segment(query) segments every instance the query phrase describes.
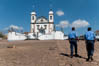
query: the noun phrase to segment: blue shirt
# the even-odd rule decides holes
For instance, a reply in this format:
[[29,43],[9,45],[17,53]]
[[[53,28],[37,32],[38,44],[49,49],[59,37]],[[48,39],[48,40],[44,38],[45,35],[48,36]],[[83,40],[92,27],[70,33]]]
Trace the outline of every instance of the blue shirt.
[[95,40],[95,36],[94,32],[90,31],[88,31],[87,33],[86,31],[85,38],[87,40]]
[[69,39],[76,39],[77,36],[75,31],[73,31],[68,35]]

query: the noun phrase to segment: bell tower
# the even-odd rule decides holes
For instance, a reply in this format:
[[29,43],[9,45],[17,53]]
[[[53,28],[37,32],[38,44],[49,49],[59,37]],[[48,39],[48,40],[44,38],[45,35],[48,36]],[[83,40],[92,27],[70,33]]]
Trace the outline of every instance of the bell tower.
[[54,30],[54,13],[51,9],[49,12],[49,33],[53,32]]
[[35,32],[35,28],[36,18],[36,12],[31,12],[31,28],[30,32],[32,33]]
[[49,13],[49,22],[52,23],[54,22],[54,14],[52,10],[50,10]]

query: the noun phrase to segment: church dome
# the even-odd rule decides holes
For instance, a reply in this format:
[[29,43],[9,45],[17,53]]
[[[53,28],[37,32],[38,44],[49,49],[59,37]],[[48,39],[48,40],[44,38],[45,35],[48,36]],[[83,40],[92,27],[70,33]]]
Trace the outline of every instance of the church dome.
[[30,13],[35,15],[36,13],[37,12],[32,12]]
[[49,14],[53,14],[53,11],[50,11]]

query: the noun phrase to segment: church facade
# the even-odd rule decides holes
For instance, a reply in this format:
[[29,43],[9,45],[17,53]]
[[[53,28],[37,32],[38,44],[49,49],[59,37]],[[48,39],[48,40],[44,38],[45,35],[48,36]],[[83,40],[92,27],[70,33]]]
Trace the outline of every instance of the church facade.
[[40,33],[44,34],[48,34],[54,31],[54,14],[52,10],[50,11],[49,12],[49,18],[47,20],[47,18],[43,16],[39,17],[36,16],[36,12],[31,12],[31,27],[29,28],[31,28],[30,32],[35,34]]

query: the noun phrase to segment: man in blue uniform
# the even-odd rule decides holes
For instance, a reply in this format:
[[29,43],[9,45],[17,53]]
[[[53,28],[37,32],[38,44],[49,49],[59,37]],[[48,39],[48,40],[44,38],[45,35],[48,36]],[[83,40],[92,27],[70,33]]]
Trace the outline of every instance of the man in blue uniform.
[[86,61],[92,60],[91,61],[94,59],[92,58],[94,51],[94,46],[95,40],[95,36],[94,32],[91,31],[91,27],[89,27],[88,30],[88,32],[86,32],[85,37],[86,43],[87,55],[88,57]]
[[70,45],[71,55],[71,59],[73,56],[73,48],[75,48],[75,56],[78,56],[77,51],[77,39],[76,41],[77,37],[75,30],[75,27],[72,27],[72,29],[71,34],[70,32],[68,36],[69,38]]

